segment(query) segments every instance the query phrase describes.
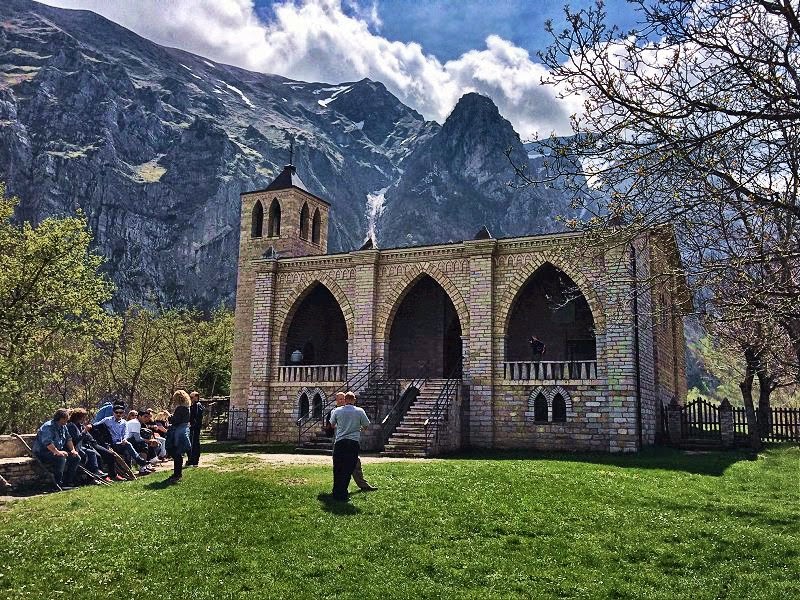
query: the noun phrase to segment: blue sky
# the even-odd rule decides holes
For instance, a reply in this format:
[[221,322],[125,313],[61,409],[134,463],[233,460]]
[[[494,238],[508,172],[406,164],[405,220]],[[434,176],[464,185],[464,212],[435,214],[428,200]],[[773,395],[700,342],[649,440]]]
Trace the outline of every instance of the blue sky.
[[[571,133],[569,116],[583,109],[580,97],[561,97],[559,89],[541,83],[549,75],[535,53],[546,48],[550,37],[544,30],[546,19],[552,19],[557,30],[564,27],[563,0],[251,0],[41,0],[54,6],[92,10],[155,42],[193,52],[208,59],[297,80],[336,83],[360,80],[365,77],[381,82],[402,101],[428,118],[442,123],[463,93],[477,92],[490,97],[523,138]],[[623,0],[609,0],[606,7],[612,20],[627,31],[636,19],[632,8]],[[574,0],[573,9],[589,7],[593,0]]]
[[[454,59],[468,51],[482,46],[487,36],[493,34],[498,35],[529,51],[533,56],[547,48],[551,37],[545,30],[545,23],[549,18],[557,25],[563,22],[565,2],[574,10],[594,5],[594,0],[488,0],[378,0],[374,3],[360,0],[343,4],[343,8],[348,14],[368,13],[374,5],[382,23],[381,27],[370,26],[374,31],[391,40],[420,43],[425,50],[443,61]],[[631,5],[625,0],[608,0],[605,5],[610,18],[624,30],[634,26],[636,16]],[[273,19],[272,0],[257,0],[255,4],[259,16],[267,22]]]

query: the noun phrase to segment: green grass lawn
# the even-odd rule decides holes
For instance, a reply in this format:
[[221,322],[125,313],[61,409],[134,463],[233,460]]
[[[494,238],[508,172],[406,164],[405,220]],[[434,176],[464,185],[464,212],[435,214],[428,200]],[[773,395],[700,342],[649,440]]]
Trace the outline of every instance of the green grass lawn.
[[231,471],[189,470],[179,486],[164,486],[165,473],[107,488],[89,488],[17,502],[0,512],[0,597],[17,599],[84,598],[214,598],[548,598],[800,598],[800,449],[776,446],[751,459],[739,453],[690,455],[668,450],[649,451],[637,456],[565,455],[491,455],[415,463],[365,464],[365,474],[381,490],[373,493],[353,493],[350,505],[330,505],[317,497],[331,488],[328,467],[273,468],[260,465],[250,456],[234,456],[224,460]]

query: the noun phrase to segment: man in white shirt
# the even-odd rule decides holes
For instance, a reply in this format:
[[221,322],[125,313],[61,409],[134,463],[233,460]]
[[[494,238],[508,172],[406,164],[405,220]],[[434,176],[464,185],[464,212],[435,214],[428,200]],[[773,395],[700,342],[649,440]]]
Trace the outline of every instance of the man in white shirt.
[[345,397],[345,405],[337,408],[331,413],[330,422],[335,429],[335,438],[333,452],[333,490],[332,495],[335,500],[346,502],[349,500],[348,490],[349,482],[355,468],[358,458],[361,431],[367,427],[370,422],[364,410],[355,406],[355,394],[348,391]]

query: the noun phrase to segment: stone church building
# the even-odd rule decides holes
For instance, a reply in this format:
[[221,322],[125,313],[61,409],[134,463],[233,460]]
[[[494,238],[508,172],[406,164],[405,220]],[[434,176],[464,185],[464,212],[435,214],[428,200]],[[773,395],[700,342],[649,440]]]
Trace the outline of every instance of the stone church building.
[[[496,239],[484,228],[471,241],[379,250],[369,241],[359,250],[334,254],[326,253],[330,204],[308,191],[291,164],[267,187],[241,196],[242,203],[231,399],[233,408],[247,408],[246,438],[251,441],[297,442],[311,447],[320,442],[321,423],[338,389],[354,389],[373,422],[361,446],[390,454],[430,455],[464,447],[618,451],[632,451],[655,442],[665,404],[686,394],[683,322],[679,299],[684,284],[678,276],[661,278],[654,285],[652,275],[680,265],[672,230],[657,227],[631,245],[590,249],[577,232]],[[543,342],[544,354],[534,345],[531,337]]]

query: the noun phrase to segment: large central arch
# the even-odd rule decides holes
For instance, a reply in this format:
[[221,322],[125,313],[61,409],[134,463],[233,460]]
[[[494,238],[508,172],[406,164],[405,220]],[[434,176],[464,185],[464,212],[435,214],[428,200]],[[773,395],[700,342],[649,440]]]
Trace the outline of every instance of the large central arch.
[[414,378],[421,375],[434,378],[445,378],[462,368],[462,324],[455,306],[448,294],[438,282],[428,275],[422,275],[409,287],[393,314],[389,327],[388,350],[388,368],[400,378]]

